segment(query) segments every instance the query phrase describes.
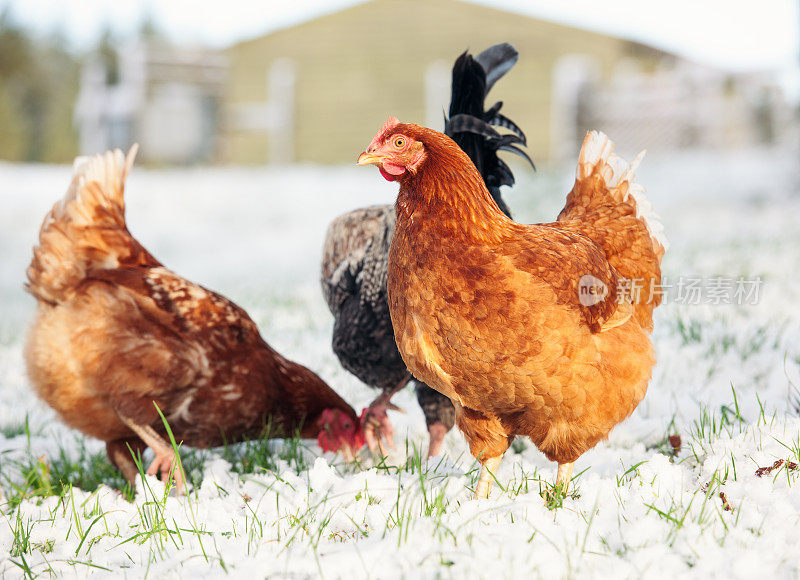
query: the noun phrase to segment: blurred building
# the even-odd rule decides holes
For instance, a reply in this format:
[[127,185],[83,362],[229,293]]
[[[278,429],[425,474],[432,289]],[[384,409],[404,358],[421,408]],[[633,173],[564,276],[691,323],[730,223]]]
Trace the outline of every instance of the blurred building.
[[389,115],[438,128],[449,102],[451,66],[457,55],[469,48],[474,54],[498,42],[511,42],[521,56],[515,68],[497,84],[489,98],[504,100],[503,112],[525,129],[534,158],[544,161],[551,156],[552,118],[559,115],[554,88],[554,70],[565,55],[590,53],[606,77],[621,59],[634,59],[646,69],[669,57],[665,53],[628,41],[456,0],[375,0],[234,46],[227,51],[230,65],[230,84],[225,98],[224,151],[228,161],[249,163],[307,161],[330,163],[351,162]]
[[695,146],[732,147],[758,139],[779,139],[785,115],[778,95],[767,80],[751,76],[736,77],[690,64],[661,50],[619,38],[552,23],[457,0],[374,0],[236,45],[227,50],[231,73],[224,101],[222,148],[224,160],[236,163],[351,162],[389,115],[439,128],[449,100],[451,66],[457,55],[466,48],[475,53],[498,42],[511,42],[521,54],[517,65],[494,89],[489,99],[504,100],[503,112],[525,129],[534,159],[544,162],[573,157],[587,127],[605,129],[621,144],[630,139],[632,148],[666,149]]
[[[561,98],[572,102],[572,124],[565,122],[562,142],[568,143],[584,133],[587,128],[600,128],[619,142],[656,151],[671,151],[683,149],[732,150],[750,147],[787,145],[797,130],[797,120],[776,76],[768,73],[731,73],[680,60],[662,63],[653,70],[644,70],[634,61],[627,59],[616,64],[610,78],[602,78],[591,60],[582,60],[569,74],[574,86]],[[568,127],[574,127],[575,135],[569,135]]]
[[179,48],[160,42],[143,41],[120,51],[118,55],[97,54],[84,65],[74,116],[79,133],[81,153],[87,154],[116,147],[125,149],[135,142],[139,142],[141,160],[157,163],[181,164],[216,161],[218,157],[219,113],[227,72],[225,56],[215,51]]

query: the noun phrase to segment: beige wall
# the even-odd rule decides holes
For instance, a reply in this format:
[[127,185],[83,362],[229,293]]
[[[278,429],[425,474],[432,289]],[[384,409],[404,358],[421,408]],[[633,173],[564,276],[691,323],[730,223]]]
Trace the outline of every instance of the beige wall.
[[[294,63],[296,76],[294,160],[301,162],[341,163],[353,161],[387,117],[393,115],[404,121],[425,122],[425,71],[431,63],[440,59],[450,63],[466,48],[475,53],[498,42],[511,42],[521,55],[513,70],[494,87],[489,99],[504,101],[503,112],[521,126],[528,136],[530,152],[537,161],[546,161],[550,152],[551,71],[554,62],[564,54],[588,53],[600,63],[605,73],[623,56],[650,56],[637,45],[619,39],[549,23],[456,0],[376,0],[232,47],[228,51],[231,69],[226,111],[235,110],[238,104],[267,101],[267,71],[276,58],[289,58]],[[267,133],[236,130],[229,124],[223,138],[225,158],[233,163],[264,163],[269,161]]]

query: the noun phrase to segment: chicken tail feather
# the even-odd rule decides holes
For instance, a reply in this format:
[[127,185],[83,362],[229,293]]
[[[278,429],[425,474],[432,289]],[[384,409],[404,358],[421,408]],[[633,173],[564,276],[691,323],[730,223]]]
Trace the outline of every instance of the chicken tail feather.
[[125,156],[119,149],[89,158],[81,156],[75,160],[73,179],[64,197],[55,204],[44,220],[39,233],[39,244],[34,249],[34,255],[27,272],[26,290],[44,302],[57,303],[63,300],[73,288],[95,270],[117,268],[120,264],[157,263],[127,231],[124,213],[124,184],[133,164],[138,148],[135,144]]
[[489,92],[497,80],[498,80],[510,70],[518,60],[518,52],[510,43],[501,43],[488,48],[476,56],[475,60],[485,70],[485,95]]
[[568,194],[566,204],[557,220],[558,228],[585,235],[594,241],[604,252],[609,263],[625,281],[623,289],[628,300],[635,305],[634,315],[642,327],[651,330],[653,325],[652,313],[661,301],[661,261],[668,245],[662,226],[644,194],[644,188],[636,180],[635,171],[644,156],[643,151],[629,164],[621,157],[613,153],[614,143],[604,133],[592,131],[587,134],[580,155],[573,190]]
[[582,147],[576,172],[576,180],[581,181],[589,180],[593,175],[597,175],[604,181],[606,194],[604,199],[587,199],[584,205],[606,204],[610,201],[615,204],[628,202],[634,209],[636,217],[642,220],[652,241],[656,255],[660,258],[668,248],[668,242],[658,215],[654,211],[652,205],[646,197],[644,187],[635,180],[635,172],[647,152],[642,150],[630,164],[624,159],[614,153],[614,143],[604,133],[597,131],[589,131],[586,136]]
[[[502,102],[496,103],[486,111],[485,100],[493,85],[514,66],[518,58],[517,50],[509,43],[502,43],[487,49],[474,58],[467,52],[460,55],[454,64],[452,72],[452,91],[449,112],[450,118],[446,118],[444,131],[469,157],[481,175],[492,197],[503,212],[510,217],[510,213],[501,196],[500,187],[504,185],[511,186],[515,183],[513,175],[497,154],[501,150],[506,150],[522,156],[533,166],[533,161],[520,149],[510,143],[526,144],[525,134],[515,123],[500,113]],[[509,129],[512,133],[504,135],[498,132],[493,126]]]

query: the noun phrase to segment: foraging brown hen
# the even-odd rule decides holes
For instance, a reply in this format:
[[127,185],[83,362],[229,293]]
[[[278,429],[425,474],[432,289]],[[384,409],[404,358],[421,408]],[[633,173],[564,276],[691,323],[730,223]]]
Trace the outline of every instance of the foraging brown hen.
[[[634,410],[645,394],[655,360],[650,339],[653,309],[660,301],[660,295],[646,291],[660,285],[660,263],[666,247],[656,220],[645,215],[648,205],[633,175],[641,155],[630,166],[612,153],[613,145],[604,134],[589,132],[582,147],[575,184],[556,223],[523,225],[508,219],[496,206],[470,159],[444,134],[392,118],[385,124],[359,159],[359,164],[375,164],[401,184],[396,204],[397,225],[390,249],[388,279],[389,305],[398,347],[411,372],[453,400],[457,423],[482,466],[476,496],[488,496],[493,474],[514,437],[526,434],[559,468],[556,483],[564,489],[571,476],[573,462],[602,439]],[[647,290],[639,295],[623,291],[628,280]]]
[[128,447],[137,452],[151,446],[156,456],[147,473],[174,474],[177,489],[183,488],[183,479],[156,405],[167,419],[176,439],[194,447],[208,447],[259,435],[288,436],[316,437],[326,451],[346,446],[358,448],[363,443],[358,418],[352,408],[312,371],[281,356],[262,339],[255,324],[242,309],[223,297],[168,271],[132,237],[125,224],[123,190],[136,153],[135,146],[125,158],[119,150],[95,157],[77,168],[69,190],[45,218],[28,272],[28,290],[38,301],[37,313],[29,335],[26,352],[28,375],[38,394],[56,410],[67,425],[106,442],[108,457],[131,482],[138,472]]

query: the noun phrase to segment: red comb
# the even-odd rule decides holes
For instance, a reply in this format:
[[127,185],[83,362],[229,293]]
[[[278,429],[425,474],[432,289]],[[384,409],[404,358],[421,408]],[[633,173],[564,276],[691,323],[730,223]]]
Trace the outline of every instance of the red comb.
[[389,117],[385,123],[382,126],[371,142],[369,146],[370,149],[379,145],[385,135],[391,130],[395,127],[400,124],[400,120],[395,117]]

